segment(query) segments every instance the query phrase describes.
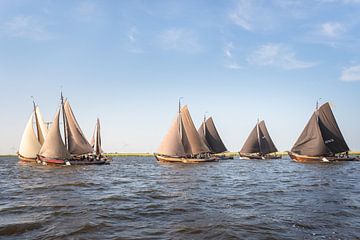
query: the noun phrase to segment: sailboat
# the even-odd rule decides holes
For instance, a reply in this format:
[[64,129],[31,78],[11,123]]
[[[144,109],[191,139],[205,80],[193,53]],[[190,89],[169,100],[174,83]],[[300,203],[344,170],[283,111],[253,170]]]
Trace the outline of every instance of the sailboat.
[[228,159],[233,159],[233,157],[227,156],[226,157],[223,153],[228,151],[223,142],[219,134],[212,118],[213,117],[209,117],[207,120],[205,115],[204,118],[203,122],[198,130],[198,133],[200,137],[212,153],[216,155],[219,159],[223,160]]
[[104,152],[101,146],[101,142],[100,125],[100,121],[98,117],[97,119],[95,129],[91,140],[90,143],[93,150],[93,153],[99,161],[101,159],[106,160],[110,160],[108,157],[103,155],[103,151]]
[[208,162],[217,161],[217,158],[211,155],[210,150],[202,140],[197,132],[187,106],[180,108],[180,100],[179,102],[179,111],[176,118],[171,127],[165,136],[158,150],[158,153],[154,153],[156,160],[163,162],[171,162],[194,163]]
[[[93,154],[93,149],[85,137],[74,115],[71,107],[69,101],[64,99],[61,92],[61,106],[57,113],[47,136],[38,156],[38,159],[44,164],[79,165],[102,164],[106,163],[106,161],[102,159],[97,159]],[[59,126],[60,111],[62,112],[64,131],[64,142],[62,139]]]
[[242,148],[239,153],[241,159],[278,159],[282,157],[270,153],[278,152],[278,151],[273,142],[269,134],[264,121],[260,121],[258,120],[255,127],[251,132]]
[[[18,153],[18,157],[21,161],[32,162],[36,162],[37,156],[44,141],[47,134],[47,128],[43,120],[42,115],[38,106],[33,102],[34,109],[28,121],[24,131],[22,137]],[[33,123],[34,118],[35,120],[36,133],[35,134]]]
[[323,162],[347,160],[347,161],[356,160],[356,159],[348,156],[349,148],[341,132],[331,109],[330,104],[327,102],[319,108],[317,102],[315,110],[300,136],[295,143],[290,152],[288,152],[289,156],[294,160],[298,162]]

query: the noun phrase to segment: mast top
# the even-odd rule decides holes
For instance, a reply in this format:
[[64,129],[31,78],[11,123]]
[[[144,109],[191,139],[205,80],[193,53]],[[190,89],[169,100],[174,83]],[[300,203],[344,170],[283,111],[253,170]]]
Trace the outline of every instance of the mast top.
[[178,102],[178,112],[180,115],[181,107],[181,99],[183,99],[183,97],[179,97]]
[[319,101],[323,98],[319,98],[316,102],[316,112],[319,108]]

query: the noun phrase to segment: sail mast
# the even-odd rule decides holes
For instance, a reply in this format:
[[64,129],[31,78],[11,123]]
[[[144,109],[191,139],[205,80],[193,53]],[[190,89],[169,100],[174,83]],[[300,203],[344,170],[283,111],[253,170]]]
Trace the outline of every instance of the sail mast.
[[67,130],[66,119],[65,114],[64,103],[62,91],[61,92],[61,101],[62,113],[64,130],[64,136],[65,142],[64,140],[65,147],[68,151],[68,141]]
[[41,138],[40,134],[41,134],[40,130],[40,126],[37,114],[36,108],[36,104],[34,100],[34,97],[32,96],[33,101],[33,105],[35,117],[36,128],[37,134],[37,138],[40,144],[41,142]]
[[204,137],[206,140],[206,113],[204,114],[203,123],[203,131]]
[[182,131],[182,126],[181,111],[181,99],[184,97],[179,97],[178,104],[178,108],[179,124],[179,128],[180,138],[182,141],[183,136]]
[[257,131],[257,136],[258,140],[259,148],[261,155],[263,152],[262,151],[261,142],[259,128],[259,119],[257,119],[256,129]]

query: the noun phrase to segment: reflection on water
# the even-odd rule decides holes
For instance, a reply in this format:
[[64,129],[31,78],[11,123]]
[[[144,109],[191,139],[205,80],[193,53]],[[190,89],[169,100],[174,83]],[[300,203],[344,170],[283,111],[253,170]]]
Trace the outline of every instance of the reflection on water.
[[115,158],[111,165],[98,166],[60,167],[54,168],[46,166],[22,164],[15,158],[0,158],[0,238],[13,239],[61,239],[65,238],[98,239],[143,238],[182,239],[186,238],[197,239],[229,239],[233,238],[276,239],[351,239],[360,238],[360,162],[324,164],[298,164],[287,159],[254,161],[237,159],[219,162],[194,165],[178,164],[159,164],[152,158]]

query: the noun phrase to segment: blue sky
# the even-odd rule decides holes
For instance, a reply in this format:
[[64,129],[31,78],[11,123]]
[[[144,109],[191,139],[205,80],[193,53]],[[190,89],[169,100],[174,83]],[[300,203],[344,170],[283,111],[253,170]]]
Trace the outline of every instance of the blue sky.
[[288,150],[296,140],[312,113],[317,99],[321,98],[321,102],[330,101],[336,118],[351,149],[360,151],[360,112],[358,108],[360,100],[360,0],[323,0],[305,1],[289,0],[259,1],[82,1],[36,1],[0,0],[0,80],[1,84],[0,105],[2,109],[0,131],[0,153],[16,152],[24,128],[32,108],[31,96],[35,97],[47,121],[51,121],[59,104],[60,87],[69,100],[85,134],[90,137],[97,117],[101,118],[104,149],[108,151],[129,152],[154,152],[176,115],[178,97],[183,97],[183,103],[188,105],[197,126],[201,123],[203,114],[212,115],[225,143],[231,151],[239,150],[259,117],[265,120],[275,143],[282,150]]

